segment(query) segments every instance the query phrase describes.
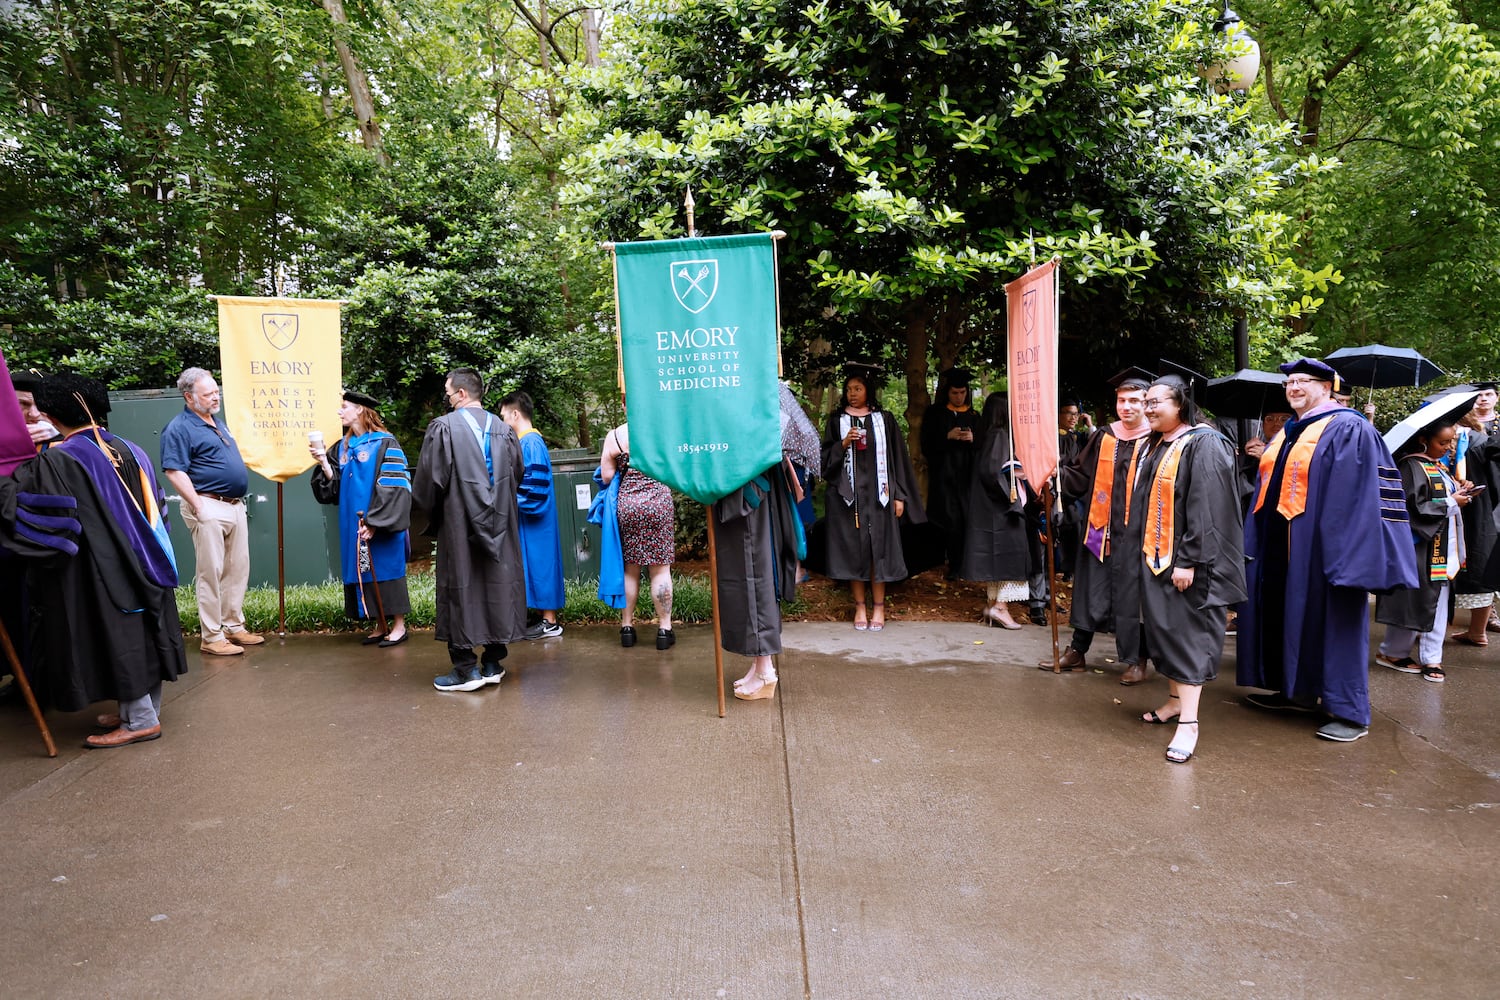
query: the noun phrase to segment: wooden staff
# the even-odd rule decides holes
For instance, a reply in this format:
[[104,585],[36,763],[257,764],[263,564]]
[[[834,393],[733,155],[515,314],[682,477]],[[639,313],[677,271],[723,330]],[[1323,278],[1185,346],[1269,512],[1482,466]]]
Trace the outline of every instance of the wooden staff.
[[[364,510],[357,512],[359,538],[358,547],[364,553],[370,564],[370,581],[374,592],[379,624],[380,635],[389,635],[386,625],[386,619],[373,560],[368,543],[362,536],[366,526]],[[362,593],[364,587],[363,574],[360,569],[358,556],[356,568],[360,587]]]
[[21,664],[9,634],[2,621],[0,623],[0,642],[11,665],[16,682],[39,729],[49,757],[55,758],[58,754],[54,741]]
[[724,688],[723,652],[721,642],[722,633],[721,627],[713,505],[705,505],[710,566],[711,594],[711,606],[713,630],[718,716],[724,719],[726,712],[726,702]]
[[1043,499],[1047,528],[1045,536],[1047,563],[1047,582],[1049,598],[1051,631],[1053,654],[1053,673],[1061,674],[1059,640],[1058,616],[1054,575],[1055,571],[1055,562],[1054,541],[1058,518],[1053,509],[1053,495],[1051,489],[1051,481],[1050,477],[1043,485]]

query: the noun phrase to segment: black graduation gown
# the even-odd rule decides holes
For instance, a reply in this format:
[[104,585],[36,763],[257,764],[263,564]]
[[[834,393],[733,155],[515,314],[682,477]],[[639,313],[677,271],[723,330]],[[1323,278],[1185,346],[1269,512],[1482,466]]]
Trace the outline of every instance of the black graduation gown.
[[[958,413],[943,405],[933,405],[924,414],[921,436],[922,452],[928,467],[928,490],[926,511],[932,523],[942,531],[945,544],[945,554],[950,570],[957,571],[963,560],[972,475],[981,436],[980,417],[972,407]],[[974,431],[974,441],[953,440],[946,436],[956,427]]]
[[[32,669],[29,678],[41,705],[74,712],[103,700],[139,700],[164,680],[173,680],[187,671],[183,636],[173,589],[152,582],[117,518],[139,516],[133,508],[113,510],[87,469],[60,449],[50,449],[0,480],[0,542],[24,559],[27,600],[27,628]],[[80,525],[77,554],[70,557],[13,532],[18,492],[74,496]],[[122,460],[120,474],[139,502],[139,466],[122,439],[114,439]]]
[[[1183,684],[1200,685],[1215,678],[1223,651],[1228,607],[1246,599],[1242,516],[1240,510],[1238,472],[1232,448],[1225,437],[1209,427],[1191,431],[1179,464],[1173,492],[1173,563],[1159,574],[1153,573],[1138,545],[1134,558],[1139,573],[1141,615],[1152,660],[1160,673]],[[1153,433],[1138,472],[1132,503],[1132,520],[1139,509],[1144,523],[1156,513],[1149,507],[1153,477],[1170,446]],[[1182,593],[1172,585],[1173,568],[1194,568],[1194,582]]]
[[725,650],[747,656],[774,655],[782,652],[780,602],[793,599],[796,579],[796,516],[783,465],[778,465],[713,504],[711,524],[716,546],[721,644]]
[[[492,413],[488,432],[494,473],[492,485],[479,442],[462,413],[454,412],[437,418],[429,425],[412,483],[413,501],[430,513],[427,534],[436,535],[436,639],[460,648],[515,642],[524,636],[526,611],[523,570],[519,537],[517,487],[524,472],[520,448],[512,429]],[[470,411],[482,428],[486,412],[472,407]]]
[[889,491],[889,503],[881,505],[878,498],[875,437],[871,429],[865,450],[855,449],[854,506],[847,503],[843,494],[849,488],[844,469],[845,450],[839,430],[840,409],[829,416],[823,440],[823,478],[828,482],[825,504],[827,577],[838,580],[901,581],[908,576],[894,504],[898,498],[905,503],[904,519],[915,524],[927,521],[917,488],[904,436],[894,418],[887,411],[875,410],[866,418],[883,421],[885,428]]
[[[963,557],[958,575],[961,579],[986,582],[1026,580],[1030,571],[1029,545],[1025,511],[1027,492],[1025,486],[1015,484],[1013,470],[1006,468],[1012,457],[1008,428],[999,428],[989,432],[983,440],[972,472],[968,495],[968,516]],[[1016,490],[1015,500],[1010,496],[1013,486]]]
[[1137,563],[1140,559],[1141,519],[1137,512],[1128,525],[1125,521],[1130,465],[1146,437],[1128,441],[1117,439],[1110,512],[1109,545],[1102,561],[1086,548],[1088,509],[1104,437],[1116,437],[1110,425],[1096,430],[1071,461],[1060,466],[1060,484],[1064,492],[1084,498],[1084,516],[1079,531],[1070,626],[1084,631],[1116,633],[1121,662],[1138,663],[1139,575]]
[[1436,492],[1423,469],[1421,455],[1407,455],[1398,462],[1408,511],[1420,586],[1409,589],[1404,588],[1377,595],[1375,618],[1378,622],[1424,633],[1432,629],[1436,622],[1439,593],[1444,582],[1431,580],[1432,555],[1436,544],[1446,551],[1449,521],[1446,495]]
[[1500,525],[1496,525],[1500,512],[1497,507],[1500,491],[1500,432],[1494,431],[1500,424],[1499,420],[1488,423],[1492,433],[1472,444],[1466,453],[1466,472],[1468,480],[1487,488],[1474,496],[1462,511],[1467,562],[1453,582],[1455,594],[1485,594],[1500,590]]

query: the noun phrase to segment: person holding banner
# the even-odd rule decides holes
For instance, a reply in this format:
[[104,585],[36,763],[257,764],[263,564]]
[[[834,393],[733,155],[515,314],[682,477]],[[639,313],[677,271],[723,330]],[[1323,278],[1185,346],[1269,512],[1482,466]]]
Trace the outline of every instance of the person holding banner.
[[1169,679],[1170,694],[1165,704],[1141,717],[1146,723],[1178,725],[1165,755],[1170,763],[1186,763],[1194,757],[1199,735],[1199,710],[1202,685],[1215,678],[1223,651],[1228,608],[1245,598],[1244,551],[1234,449],[1225,437],[1202,422],[1182,380],[1173,374],[1152,382],[1143,400],[1152,435],[1135,453],[1135,489],[1130,503],[1142,518],[1142,556],[1134,561],[1140,572],[1140,609],[1148,648],[1159,672]]
[[[823,476],[830,485],[826,503],[827,575],[832,579],[849,581],[855,606],[854,627],[857,631],[880,631],[884,626],[885,583],[903,580],[908,575],[902,547],[899,520],[904,516],[912,523],[926,522],[904,436],[893,416],[879,407],[872,368],[849,365],[839,404],[829,415],[823,440]],[[867,620],[865,598],[867,580],[871,585],[873,606]]]
[[118,712],[98,716],[98,725],[111,731],[86,738],[88,748],[115,748],[159,738],[162,684],[187,672],[183,635],[174,597],[177,572],[162,512],[164,498],[149,459],[140,447],[101,428],[97,422],[110,408],[103,384],[77,375],[58,374],[45,377],[34,389],[38,407],[66,438],[0,481],[0,542],[25,559],[31,658],[37,669],[31,679],[40,703],[71,713],[103,700],[118,700]]
[[[455,368],[445,380],[445,394],[453,412],[435,419],[428,427],[412,484],[413,499],[429,513],[429,532],[437,535],[435,639],[446,642],[453,670],[434,679],[435,689],[468,692],[503,680],[507,645],[524,637],[525,589],[518,529],[517,487],[523,472],[521,452],[513,430],[498,416],[482,409],[483,381],[473,368]],[[476,658],[475,647],[483,647],[482,655]]]
[[192,536],[196,558],[195,590],[199,609],[202,652],[226,656],[243,654],[243,647],[263,644],[264,638],[245,629],[243,605],[249,574],[248,526],[245,503],[249,485],[248,470],[229,429],[217,415],[221,409],[220,388],[211,374],[202,368],[189,367],[176,382],[186,406],[162,431],[160,442],[162,472],[180,495],[182,517]]
[[969,486],[966,534],[958,576],[962,579],[986,583],[987,603],[981,622],[1015,631],[1024,627],[1010,616],[1008,604],[1027,600],[1029,551],[1025,513],[1028,489],[1018,477],[1019,468],[1013,457],[1010,438],[1008,394],[998,391],[989,395],[984,404],[982,437]]
[[647,568],[650,580],[650,594],[658,619],[656,646],[658,650],[670,649],[675,643],[672,621],[673,586],[670,569],[675,557],[675,512],[670,489],[629,465],[629,424],[623,424],[609,432],[601,455],[601,480],[606,487],[619,475],[616,504],[624,572],[624,605],[621,618],[620,639],[622,647],[634,647],[637,638],[633,623],[642,566]]
[[[319,464],[313,471],[310,488],[319,503],[338,506],[346,617],[358,620],[376,620],[375,630],[361,642],[387,649],[407,641],[406,615],[411,611],[406,578],[411,497],[410,475],[403,449],[381,420],[376,399],[365,394],[346,390],[338,413],[344,433],[331,449],[323,448],[321,432],[309,441],[309,452]],[[385,617],[394,617],[388,627]]]
[[795,509],[795,476],[789,457],[711,505],[710,525],[716,546],[721,645],[727,651],[753,658],[748,672],[734,683],[733,696],[744,701],[774,698],[778,680],[773,658],[782,651],[780,602],[793,599],[802,533]]

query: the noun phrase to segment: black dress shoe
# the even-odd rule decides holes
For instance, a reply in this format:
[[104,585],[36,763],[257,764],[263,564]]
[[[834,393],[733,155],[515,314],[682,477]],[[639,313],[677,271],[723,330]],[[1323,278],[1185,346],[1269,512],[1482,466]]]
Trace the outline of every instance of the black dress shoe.
[[656,648],[659,650],[665,650],[671,648],[675,643],[675,635],[673,631],[669,629],[665,630],[659,629],[656,638]]
[[382,633],[378,635],[372,635],[366,636],[361,639],[361,644],[365,646],[375,645],[383,643],[386,637],[387,633]]
[[409,637],[409,631],[404,631],[400,637],[396,639],[382,639],[378,644],[378,648],[388,648],[396,646],[406,642]]
[[636,634],[635,629],[631,626],[622,626],[620,630],[620,642],[622,647],[628,648],[633,647],[636,643]]
[[1048,624],[1046,612],[1045,608],[1031,608],[1029,614],[1029,618],[1033,625],[1044,626]]

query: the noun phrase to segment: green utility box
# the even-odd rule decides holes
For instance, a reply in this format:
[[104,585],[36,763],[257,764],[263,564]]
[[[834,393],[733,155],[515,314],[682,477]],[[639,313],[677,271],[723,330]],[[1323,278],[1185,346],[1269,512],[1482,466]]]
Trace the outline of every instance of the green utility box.
[[[340,577],[340,562],[337,507],[318,504],[311,493],[311,470],[285,482],[282,493],[285,571],[287,584],[316,584]],[[183,396],[174,389],[113,392],[108,429],[139,445],[156,466],[160,482],[168,496],[167,512],[181,583],[191,583],[195,573],[195,556],[191,537],[179,512],[180,500],[160,470],[160,436],[163,429],[184,407]],[[246,501],[249,538],[250,586],[276,586],[278,578],[277,513],[277,484],[251,471]]]
[[599,463],[600,456],[587,449],[558,449],[550,453],[562,546],[564,576],[568,579],[598,578],[600,568],[600,527],[587,521],[589,508],[597,489],[593,482],[593,474]]

